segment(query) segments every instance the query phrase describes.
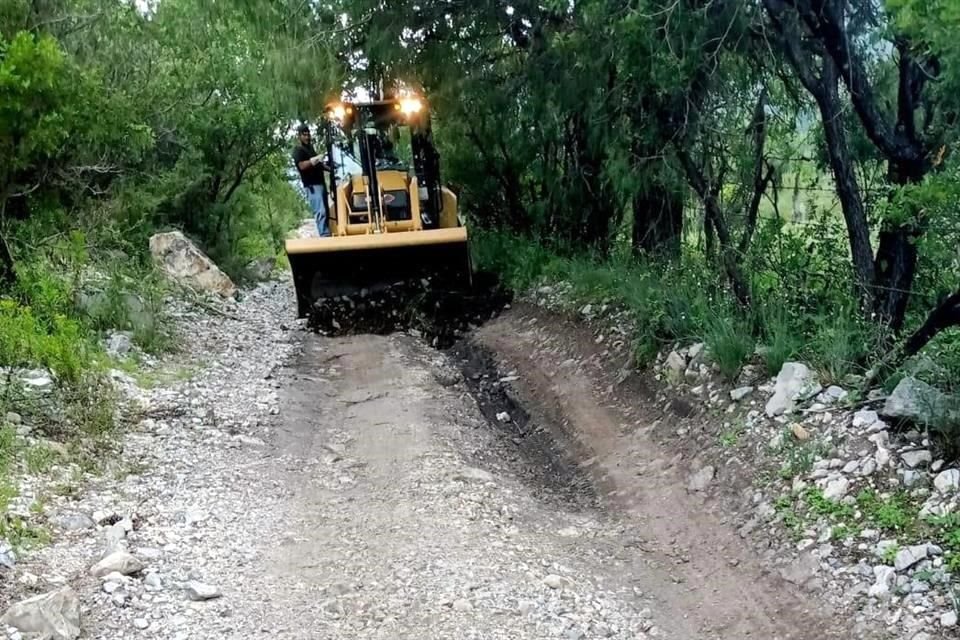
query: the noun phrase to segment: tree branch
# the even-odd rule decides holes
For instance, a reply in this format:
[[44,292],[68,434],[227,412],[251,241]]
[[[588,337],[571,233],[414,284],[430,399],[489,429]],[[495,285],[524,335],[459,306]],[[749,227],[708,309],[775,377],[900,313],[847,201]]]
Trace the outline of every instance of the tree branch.
[[750,293],[731,243],[730,235],[723,212],[717,199],[701,168],[697,166],[683,144],[675,144],[677,156],[691,185],[700,197],[705,209],[705,222],[708,232],[711,226],[714,230],[719,241],[723,265],[726,271],[736,298],[743,307],[750,307]]
[[946,329],[960,325],[960,289],[943,301],[932,311],[922,326],[915,331],[906,341],[902,350],[900,361],[901,362],[920,352],[933,338]]
[[796,9],[812,33],[818,36],[826,51],[836,64],[837,68],[851,98],[852,103],[869,139],[891,160],[910,163],[918,161],[922,153],[915,140],[891,128],[879,107],[879,102],[873,90],[864,63],[851,47],[852,38],[847,32],[839,3],[828,0],[788,0]]

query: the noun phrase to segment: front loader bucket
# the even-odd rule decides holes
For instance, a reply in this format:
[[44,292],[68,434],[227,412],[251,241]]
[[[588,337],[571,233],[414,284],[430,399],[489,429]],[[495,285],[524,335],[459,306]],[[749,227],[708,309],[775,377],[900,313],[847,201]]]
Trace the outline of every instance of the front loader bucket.
[[286,241],[286,251],[293,276],[297,298],[299,319],[307,316],[316,302],[325,298],[357,295],[416,278],[428,278],[457,286],[468,287],[473,283],[466,229],[462,227],[362,235],[290,239]]

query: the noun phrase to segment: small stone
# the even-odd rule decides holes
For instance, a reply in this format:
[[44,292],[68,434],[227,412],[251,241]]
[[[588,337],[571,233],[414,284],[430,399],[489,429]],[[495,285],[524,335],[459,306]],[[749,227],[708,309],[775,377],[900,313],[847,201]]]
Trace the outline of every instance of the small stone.
[[507,412],[499,412],[496,416],[498,422],[505,423],[510,421],[512,416]]
[[144,566],[137,558],[126,552],[122,551],[115,551],[93,566],[89,572],[95,577],[103,577],[110,573],[115,572],[125,575],[133,574],[143,570]]
[[4,567],[8,569],[14,569],[16,564],[16,555],[11,545],[10,545],[4,541],[0,540],[0,567]]
[[151,589],[158,590],[162,589],[163,584],[162,579],[158,573],[153,572],[148,574],[145,578],[144,581],[145,586]]
[[819,570],[819,560],[813,555],[809,553],[805,553],[796,559],[790,564],[780,569],[780,575],[787,581],[793,584],[800,585],[804,585],[809,584]]
[[868,410],[859,410],[854,415],[852,426],[855,428],[862,428],[871,426],[878,421],[879,417],[876,411]]
[[945,628],[949,628],[956,627],[958,623],[958,615],[956,611],[952,611],[944,613],[940,617],[940,623],[941,627]]
[[913,469],[925,464],[927,465],[932,462],[932,455],[929,450],[923,449],[915,450],[903,452],[901,455],[903,462],[909,467]]
[[796,408],[796,404],[819,393],[822,388],[814,375],[805,364],[794,362],[786,362],[783,366],[776,380],[774,395],[769,399],[765,407],[766,415],[771,418],[790,413]]
[[688,490],[697,492],[704,491],[710,485],[714,478],[715,474],[715,468],[708,465],[699,470],[691,476],[688,485]]
[[882,469],[886,467],[890,462],[891,458],[889,450],[883,447],[879,447],[875,454],[875,463],[878,469]]
[[53,386],[53,380],[47,373],[40,371],[34,371],[29,373],[21,379],[24,385],[38,391],[45,391]]
[[55,515],[52,519],[54,525],[60,529],[67,531],[76,531],[95,528],[96,524],[91,517],[85,514],[76,512],[65,512]]
[[910,488],[920,483],[923,478],[923,474],[921,472],[911,469],[903,470],[903,480],[904,486]]
[[747,396],[754,391],[754,387],[750,386],[747,386],[734,389],[730,392],[730,396],[733,401],[738,402],[742,400]]
[[686,361],[680,354],[673,350],[668,356],[666,362],[667,374],[670,381],[675,383],[680,381],[683,377],[686,370]]
[[138,629],[142,630],[146,630],[150,625],[149,621],[143,618],[136,618],[133,622],[134,626]]
[[896,579],[896,569],[885,565],[879,565],[872,568],[876,579],[874,584],[869,589],[867,594],[871,597],[875,597],[879,598],[888,596]]
[[109,355],[114,358],[121,358],[130,352],[133,347],[133,343],[129,334],[117,332],[110,334],[106,342],[106,350]]
[[124,547],[124,541],[126,537],[126,531],[119,524],[115,524],[105,529],[105,555],[109,555],[113,553],[123,551]]
[[107,580],[109,581],[103,582],[102,589],[105,593],[112,594],[123,586],[121,583]]
[[137,555],[147,560],[153,561],[162,558],[163,552],[159,549],[147,547],[141,547],[137,549]]
[[195,601],[205,601],[222,597],[222,593],[217,587],[196,581],[189,581],[185,589],[189,598]]
[[453,604],[453,610],[460,612],[467,612],[473,610],[473,606],[471,602],[466,599],[457,599]]
[[435,380],[443,387],[451,387],[456,385],[461,382],[462,376],[459,372],[452,370],[446,370],[435,371],[434,376]]
[[703,356],[705,352],[705,344],[701,342],[690,346],[687,352],[689,359],[693,362],[699,363],[701,356]]
[[882,420],[878,420],[866,428],[866,433],[870,434],[874,434],[886,431],[890,426]]
[[827,485],[823,492],[823,497],[828,500],[835,501],[839,501],[848,493],[850,486],[850,481],[844,477],[839,477],[827,483]]
[[896,555],[894,563],[895,569],[899,572],[905,571],[928,557],[928,550],[927,545],[915,545],[900,550]]
[[954,493],[960,491],[960,469],[949,469],[939,473],[934,480],[934,487],[941,493]]
[[791,430],[794,436],[797,440],[802,442],[810,439],[810,435],[809,431],[799,424],[794,424],[791,426]]
[[21,584],[30,587],[35,587],[39,582],[39,577],[32,573],[28,572],[24,572],[17,581]]
[[554,574],[550,574],[543,579],[544,584],[551,589],[561,589],[565,584],[564,578]]
[[15,426],[22,424],[22,418],[19,413],[13,412],[7,412],[4,419],[6,423]]
[[457,473],[454,479],[461,481],[492,482],[494,479],[493,475],[486,471],[481,469],[470,467],[468,467]]

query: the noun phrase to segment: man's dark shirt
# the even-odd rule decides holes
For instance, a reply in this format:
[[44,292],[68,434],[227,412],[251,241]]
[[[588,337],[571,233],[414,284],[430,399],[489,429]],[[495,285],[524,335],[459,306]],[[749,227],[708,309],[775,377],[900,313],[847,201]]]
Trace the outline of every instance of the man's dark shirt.
[[323,170],[320,165],[312,166],[305,170],[299,167],[301,162],[308,161],[317,154],[312,145],[307,145],[301,144],[293,150],[293,157],[301,178],[304,187],[310,187],[316,185],[325,186]]

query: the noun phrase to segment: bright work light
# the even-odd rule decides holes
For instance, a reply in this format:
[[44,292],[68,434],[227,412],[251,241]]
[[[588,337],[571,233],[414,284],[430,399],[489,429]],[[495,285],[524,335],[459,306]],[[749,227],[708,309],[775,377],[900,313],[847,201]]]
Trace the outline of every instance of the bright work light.
[[423,105],[420,99],[415,97],[411,98],[405,98],[400,101],[400,111],[406,115],[410,115],[418,113],[423,109]]

